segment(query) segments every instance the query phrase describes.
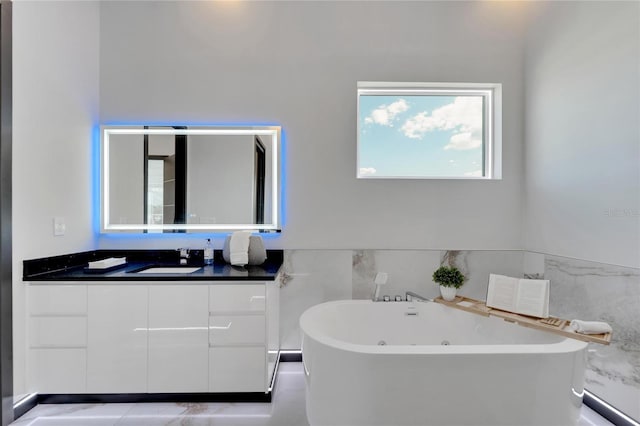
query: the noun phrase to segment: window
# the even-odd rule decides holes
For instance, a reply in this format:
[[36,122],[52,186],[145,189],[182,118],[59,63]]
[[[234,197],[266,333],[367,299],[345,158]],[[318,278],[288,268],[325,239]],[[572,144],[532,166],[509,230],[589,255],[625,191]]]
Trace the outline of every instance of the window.
[[452,179],[501,179],[501,84],[494,84],[358,82],[358,93],[357,178]]

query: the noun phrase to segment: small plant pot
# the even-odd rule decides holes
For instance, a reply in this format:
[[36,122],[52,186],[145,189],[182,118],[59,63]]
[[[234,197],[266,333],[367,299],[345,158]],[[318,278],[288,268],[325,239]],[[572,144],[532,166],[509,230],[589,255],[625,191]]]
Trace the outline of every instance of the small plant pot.
[[455,287],[447,287],[440,285],[439,287],[442,298],[446,301],[452,301],[454,300],[456,296],[457,290]]

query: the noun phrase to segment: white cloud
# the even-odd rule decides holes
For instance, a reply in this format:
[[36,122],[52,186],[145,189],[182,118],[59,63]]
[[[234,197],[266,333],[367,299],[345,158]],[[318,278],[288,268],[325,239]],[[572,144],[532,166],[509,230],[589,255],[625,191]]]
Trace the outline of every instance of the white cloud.
[[359,170],[360,177],[361,176],[368,176],[376,174],[377,170],[375,168],[371,167],[361,167]]
[[451,103],[434,110],[430,114],[426,111],[417,114],[406,120],[401,129],[405,136],[414,139],[421,139],[428,132],[439,130],[452,130],[456,132],[451,138],[445,149],[464,150],[473,149],[481,146],[482,120],[482,97],[459,96]]
[[464,173],[464,176],[471,177],[482,177],[482,170],[474,170],[476,171],[468,172]]
[[373,111],[369,116],[365,118],[364,122],[369,124],[373,123],[385,126],[393,126],[393,121],[397,115],[408,110],[409,106],[404,99],[400,99],[388,105],[382,105]]
[[455,150],[468,150],[477,148],[482,145],[482,141],[480,137],[469,132],[464,132],[462,133],[454,134],[450,139],[449,143],[443,148],[446,150],[452,149]]

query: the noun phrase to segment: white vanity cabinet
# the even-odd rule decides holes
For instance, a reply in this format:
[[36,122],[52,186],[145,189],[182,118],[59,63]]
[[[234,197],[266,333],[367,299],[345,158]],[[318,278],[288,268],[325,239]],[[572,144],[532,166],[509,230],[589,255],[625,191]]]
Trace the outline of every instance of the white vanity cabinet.
[[209,374],[209,386],[211,392],[258,392],[264,390],[267,385],[266,330],[266,285],[250,284],[239,287],[232,284],[211,286],[209,296],[209,308],[210,312],[209,323],[209,363],[211,367]]
[[209,285],[192,285],[187,282],[174,284],[170,282],[164,283],[149,284],[149,310],[148,393],[208,392],[208,349],[208,326],[209,314],[208,301]]
[[147,391],[148,316],[148,286],[129,283],[121,283],[101,284],[93,283],[88,286],[88,349],[87,372],[87,393],[143,393]]
[[278,281],[175,281],[49,282],[30,283],[28,290],[29,338],[27,373],[30,391],[42,393],[83,393],[102,394],[125,393],[194,393],[269,392],[279,349],[278,322],[279,298]]
[[87,340],[87,286],[74,283],[44,283],[40,285],[32,285],[27,289],[28,309],[27,331],[28,335],[27,344],[27,382],[29,392],[52,393],[81,393],[86,392]]
[[[234,283],[212,286],[210,290],[210,316],[209,320],[210,392],[264,392],[269,390],[279,354],[279,288],[277,279],[273,281],[243,285],[241,289]],[[231,299],[231,303],[224,302]]]

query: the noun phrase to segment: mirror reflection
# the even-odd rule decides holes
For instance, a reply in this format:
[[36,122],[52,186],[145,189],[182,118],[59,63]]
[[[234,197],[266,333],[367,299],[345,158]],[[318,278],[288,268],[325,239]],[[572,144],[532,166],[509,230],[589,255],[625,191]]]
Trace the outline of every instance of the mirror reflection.
[[103,195],[102,200],[103,232],[139,231],[145,232],[227,231],[237,229],[252,229],[262,231],[279,231],[278,215],[279,181],[278,146],[280,127],[232,127],[139,126],[109,127],[102,129],[103,168]]

